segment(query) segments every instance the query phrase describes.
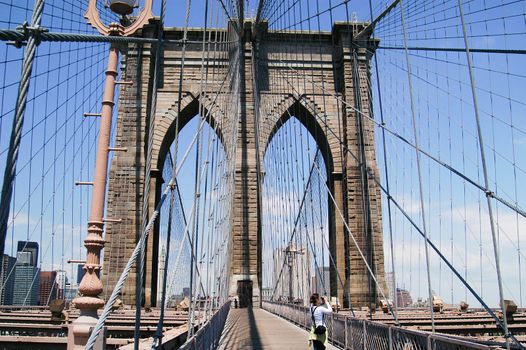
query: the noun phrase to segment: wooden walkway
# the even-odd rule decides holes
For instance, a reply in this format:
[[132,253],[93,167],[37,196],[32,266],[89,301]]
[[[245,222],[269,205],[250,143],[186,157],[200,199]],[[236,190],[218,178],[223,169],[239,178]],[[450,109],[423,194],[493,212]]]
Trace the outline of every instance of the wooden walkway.
[[[231,309],[227,319],[219,345],[220,350],[256,349],[297,350],[308,350],[308,332],[289,322],[266,311],[261,309]],[[329,345],[326,350],[335,350],[336,348]]]

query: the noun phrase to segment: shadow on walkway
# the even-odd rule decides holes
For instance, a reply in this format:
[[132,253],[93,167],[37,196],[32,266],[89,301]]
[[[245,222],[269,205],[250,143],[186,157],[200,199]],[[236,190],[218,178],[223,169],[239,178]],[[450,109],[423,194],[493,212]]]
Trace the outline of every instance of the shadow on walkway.
[[[219,349],[224,350],[246,350],[254,349],[291,350],[308,350],[308,333],[295,325],[264,310],[256,308],[246,308],[244,309],[231,309],[226,322],[219,345]],[[336,348],[328,346],[328,350]]]
[[263,349],[254,314],[254,308],[244,308],[242,309],[231,309],[227,318],[226,322],[219,345],[219,349],[229,350],[232,349]]

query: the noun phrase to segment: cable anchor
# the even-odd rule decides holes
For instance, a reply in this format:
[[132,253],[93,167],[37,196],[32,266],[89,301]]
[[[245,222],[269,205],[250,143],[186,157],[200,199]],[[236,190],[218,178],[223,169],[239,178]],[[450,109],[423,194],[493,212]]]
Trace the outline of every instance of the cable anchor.
[[14,47],[19,48],[23,46],[27,45],[27,41],[30,37],[34,37],[36,45],[39,45],[41,41],[40,38],[41,34],[49,31],[48,29],[41,26],[40,25],[30,26],[28,22],[24,21],[21,25],[16,27],[16,30],[23,35],[23,39],[19,40],[16,39],[12,41],[7,42],[8,45],[16,46]]

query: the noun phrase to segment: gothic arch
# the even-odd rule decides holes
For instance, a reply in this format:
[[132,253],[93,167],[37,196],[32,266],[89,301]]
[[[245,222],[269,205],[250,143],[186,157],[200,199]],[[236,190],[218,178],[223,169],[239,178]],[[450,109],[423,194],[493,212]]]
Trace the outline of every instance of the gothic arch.
[[[178,125],[179,131],[183,129],[185,125],[199,113],[200,105],[203,109],[203,115],[210,126],[216,133],[219,139],[225,146],[222,126],[222,122],[225,121],[224,116],[219,106],[205,95],[196,95],[189,92],[185,92],[182,97],[179,117],[177,117],[177,101],[160,115],[157,115],[154,127],[153,140],[154,145],[152,151],[151,189],[149,197],[149,211],[151,215],[159,202],[163,183],[162,171],[167,154],[175,138],[175,130]],[[145,292],[146,300],[151,301],[151,305],[155,305],[157,292],[159,242],[160,220],[157,220],[154,225],[153,231],[148,240],[146,246],[146,256],[151,255],[151,257],[147,262],[145,274]],[[228,150],[224,147],[225,152]]]
[[335,171],[335,158],[339,153],[339,149],[333,149],[332,145],[338,145],[334,136],[326,133],[323,126],[319,123],[316,117],[318,115],[322,115],[323,113],[312,100],[305,96],[302,96],[298,99],[292,96],[288,96],[274,107],[270,116],[264,118],[269,119],[266,124],[266,129],[263,133],[262,138],[262,160],[270,143],[280,128],[290,119],[294,117],[302,123],[314,139],[321,151],[326,167],[328,176]]
[[205,95],[196,98],[193,93],[188,92],[183,95],[181,102],[180,118],[177,118],[177,101],[169,108],[162,115],[158,116],[154,128],[154,144],[156,145],[152,151],[152,164],[156,170],[162,170],[166,155],[175,138],[175,132],[177,125],[179,131],[183,129],[185,125],[199,113],[201,103],[206,121],[215,132],[225,146],[222,125],[224,119],[224,115],[219,106]]

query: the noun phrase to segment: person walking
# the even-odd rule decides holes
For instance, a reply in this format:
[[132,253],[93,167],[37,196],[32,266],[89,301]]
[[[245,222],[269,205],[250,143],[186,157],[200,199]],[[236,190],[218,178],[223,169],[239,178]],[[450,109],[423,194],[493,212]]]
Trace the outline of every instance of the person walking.
[[309,348],[313,350],[324,350],[326,347],[328,337],[327,334],[326,315],[331,314],[333,311],[328,301],[324,297],[320,297],[318,293],[314,293],[310,298],[310,309],[312,325],[311,326],[311,330],[309,334]]

